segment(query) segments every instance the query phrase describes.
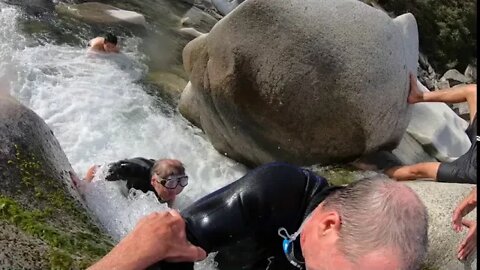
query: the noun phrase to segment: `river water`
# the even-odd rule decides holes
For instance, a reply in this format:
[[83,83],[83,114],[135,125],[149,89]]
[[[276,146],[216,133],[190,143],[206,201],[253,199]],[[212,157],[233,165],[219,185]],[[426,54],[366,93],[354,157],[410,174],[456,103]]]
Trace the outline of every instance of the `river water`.
[[[189,124],[177,111],[175,106],[156,95],[151,95],[152,85],[145,83],[145,77],[151,68],[177,69],[181,61],[178,55],[187,40],[168,29],[189,8],[169,1],[157,1],[158,13],[166,18],[162,21],[155,21],[147,26],[150,36],[127,30],[119,34],[122,48],[122,54],[109,56],[87,53],[85,45],[98,31],[98,27],[53,13],[40,17],[25,14],[21,8],[0,2],[0,91],[7,91],[42,117],[53,131],[77,174],[82,177],[91,164],[103,164],[125,158],[140,156],[150,158],[176,158],[182,161],[190,178],[189,184],[172,207],[180,210],[202,196],[227,184],[242,176],[247,171],[244,166],[218,153],[205,138],[200,130]],[[158,203],[153,194],[128,194],[123,184],[103,181],[100,174],[92,184],[81,182],[80,189],[88,207],[115,240],[123,238],[141,217],[154,211],[166,211],[167,207]],[[215,268],[210,260],[195,268],[200,269],[210,269]],[[152,52],[155,42],[164,43],[156,56]],[[124,5],[136,5],[137,1],[118,1]],[[155,14],[155,6],[149,9],[151,17]],[[165,50],[170,47],[172,52]]]

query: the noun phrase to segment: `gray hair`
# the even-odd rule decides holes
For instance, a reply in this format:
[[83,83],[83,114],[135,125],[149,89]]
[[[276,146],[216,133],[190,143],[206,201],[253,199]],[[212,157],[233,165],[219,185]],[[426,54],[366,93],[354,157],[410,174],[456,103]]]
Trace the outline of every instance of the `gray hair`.
[[151,169],[151,175],[152,177],[155,173],[156,174],[160,177],[166,177],[173,174],[181,174],[185,173],[185,169],[183,165],[180,161],[173,159],[158,159],[154,164]]
[[375,177],[360,180],[336,191],[325,199],[323,208],[337,211],[341,218],[341,228],[339,234],[339,248],[352,262],[372,251],[383,248],[391,250],[399,256],[402,270],[410,270],[419,269],[425,258],[428,244],[428,217],[426,208],[413,190],[403,184],[384,177]]

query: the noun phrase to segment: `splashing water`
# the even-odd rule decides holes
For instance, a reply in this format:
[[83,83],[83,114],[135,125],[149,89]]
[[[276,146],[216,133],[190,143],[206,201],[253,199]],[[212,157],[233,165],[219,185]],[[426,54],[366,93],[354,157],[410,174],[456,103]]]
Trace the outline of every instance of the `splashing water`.
[[[189,184],[176,200],[174,208],[181,210],[197,199],[241,177],[246,172],[246,168],[218,153],[202,135],[200,130],[192,126],[172,108],[146,93],[139,81],[148,70],[140,61],[144,56],[137,50],[141,39],[133,37],[123,41],[122,53],[118,55],[103,55],[87,52],[85,48],[51,44],[29,47],[15,24],[19,11],[0,2],[0,81],[5,83],[0,88],[10,89],[10,94],[41,116],[53,131],[77,174],[82,177],[91,164],[104,164],[126,158],[140,156],[148,158],[175,158],[181,160],[190,179]],[[107,231],[117,241],[124,237],[144,215],[156,211],[167,211],[168,207],[158,202],[153,193],[127,192],[124,182],[108,182],[100,180],[89,183],[81,181],[79,189],[87,205]],[[197,265],[196,269],[215,269],[211,255],[207,261]]]

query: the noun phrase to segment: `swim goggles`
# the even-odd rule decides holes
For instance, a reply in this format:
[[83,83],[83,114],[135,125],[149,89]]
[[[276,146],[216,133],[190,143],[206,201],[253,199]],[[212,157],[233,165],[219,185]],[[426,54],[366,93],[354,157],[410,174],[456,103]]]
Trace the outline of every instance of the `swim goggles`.
[[282,247],[285,255],[287,259],[290,263],[291,264],[299,269],[304,269],[304,262],[299,260],[295,258],[294,249],[294,242],[298,236],[299,236],[304,225],[308,219],[310,217],[307,217],[296,232],[294,234],[290,235],[284,227],[279,228],[278,231],[278,235],[284,239],[282,243]]
[[156,173],[157,179],[156,181],[166,188],[169,189],[176,189],[179,184],[182,188],[188,185],[188,176],[186,175],[171,175],[165,178],[160,178]]

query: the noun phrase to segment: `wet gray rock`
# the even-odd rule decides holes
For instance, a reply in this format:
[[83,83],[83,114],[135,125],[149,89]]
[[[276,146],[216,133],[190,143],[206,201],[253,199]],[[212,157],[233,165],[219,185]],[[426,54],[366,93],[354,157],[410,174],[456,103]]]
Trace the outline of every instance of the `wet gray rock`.
[[[447,105],[443,103],[418,103],[410,106],[412,107],[412,117],[406,131],[415,138],[428,151],[430,155],[441,161],[452,161],[467,151],[471,144],[469,139],[465,132],[469,122],[462,119]],[[425,86],[418,83],[419,91],[428,91]]]
[[8,269],[84,269],[109,251],[112,245],[111,240],[103,234],[86,212],[72,182],[70,174],[73,170],[53,133],[44,121],[32,111],[19,103],[10,96],[0,94],[0,165],[0,224],[3,224],[0,236],[0,264]]
[[459,70],[453,69],[449,69],[451,70],[446,71],[444,75],[439,79],[442,81],[448,81],[450,86],[454,86],[460,84],[472,83],[474,79],[470,78],[469,78],[458,71]]
[[108,25],[121,24],[130,24],[144,26],[146,25],[146,21],[143,15],[133,11],[124,10],[110,5],[96,2],[85,2],[87,3],[75,4],[66,4],[62,3],[57,5],[55,8],[58,13],[65,14],[90,23],[104,24]]
[[8,4],[20,6],[21,7],[29,14],[37,16],[54,11],[55,7],[55,6],[52,0],[6,0],[5,2]]
[[211,0],[211,1],[215,7],[219,12],[221,14],[224,16],[231,12],[233,10],[245,0]]
[[476,82],[477,80],[477,70],[476,66],[469,64],[471,65],[468,65],[464,73],[464,75],[468,78],[473,82]]
[[216,18],[196,7],[192,7],[185,13],[181,21],[182,27],[187,28],[193,28],[198,31],[203,33],[207,33],[218,21]]

